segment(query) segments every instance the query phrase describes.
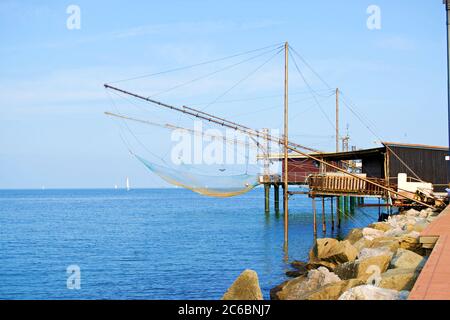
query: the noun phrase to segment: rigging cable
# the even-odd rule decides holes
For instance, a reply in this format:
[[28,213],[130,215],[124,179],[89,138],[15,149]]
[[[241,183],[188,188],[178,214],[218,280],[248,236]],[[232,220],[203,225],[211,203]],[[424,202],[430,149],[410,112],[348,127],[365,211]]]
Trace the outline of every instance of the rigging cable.
[[274,47],[278,47],[282,45],[282,43],[275,44],[256,49],[247,51],[241,53],[235,54],[221,58],[211,60],[186,66],[167,70],[154,73],[151,73],[140,75],[133,77],[109,82],[110,84],[129,81],[134,80],[151,77],[155,76],[174,72],[188,69],[204,65],[222,61],[231,59],[240,56],[264,50],[270,48]]

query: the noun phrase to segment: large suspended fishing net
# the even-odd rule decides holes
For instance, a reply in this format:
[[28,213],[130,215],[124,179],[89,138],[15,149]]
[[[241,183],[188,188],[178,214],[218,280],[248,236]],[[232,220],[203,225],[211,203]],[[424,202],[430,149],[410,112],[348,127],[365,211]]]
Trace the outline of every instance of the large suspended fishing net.
[[146,167],[167,182],[173,185],[188,189],[203,195],[218,197],[230,197],[239,195],[249,191],[258,185],[257,175],[245,174],[229,176],[225,175],[221,176],[209,176],[192,172],[184,166],[182,166],[178,169],[171,168],[164,166],[152,163],[138,156],[136,156]]
[[[201,131],[181,127],[177,125],[155,123],[122,116],[114,113],[109,113],[113,117],[118,118],[120,122],[128,121],[125,125],[126,130],[122,130],[121,136],[129,151],[149,170],[166,182],[174,186],[185,188],[203,195],[217,197],[231,197],[246,193],[258,185],[258,177],[262,173],[260,165],[256,159],[258,152],[264,153],[264,148],[258,147],[259,142],[243,135],[234,134],[233,138],[229,133],[208,129]],[[149,135],[159,137],[155,140],[147,139]],[[148,134],[144,126],[151,127]],[[136,124],[139,128],[133,128]]]

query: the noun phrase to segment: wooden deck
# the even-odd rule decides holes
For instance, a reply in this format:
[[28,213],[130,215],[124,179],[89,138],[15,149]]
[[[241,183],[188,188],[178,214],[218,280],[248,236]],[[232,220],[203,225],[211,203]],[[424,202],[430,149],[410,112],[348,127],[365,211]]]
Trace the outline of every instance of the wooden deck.
[[409,296],[409,300],[450,300],[450,204],[444,210],[437,219],[430,224],[421,234],[421,240],[426,246],[431,244],[435,241],[434,247]]
[[[342,174],[338,173],[329,173],[325,174],[316,174],[308,176],[308,184],[310,187],[311,194],[318,195],[342,195],[340,194],[359,196],[371,196],[382,197],[386,195],[386,191],[379,187],[360,179]],[[374,178],[368,178],[364,175],[359,175],[378,184],[385,185],[385,180]]]

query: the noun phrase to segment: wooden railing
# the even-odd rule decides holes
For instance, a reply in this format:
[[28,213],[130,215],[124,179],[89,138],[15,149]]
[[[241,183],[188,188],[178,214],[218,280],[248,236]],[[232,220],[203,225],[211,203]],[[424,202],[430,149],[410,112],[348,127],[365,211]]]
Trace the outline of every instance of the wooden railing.
[[[379,187],[360,179],[350,176],[342,174],[343,175],[331,174],[313,174],[308,177],[308,183],[311,192],[322,193],[349,193],[365,195],[375,195],[380,196],[385,195],[386,191]],[[375,182],[384,186],[386,185],[385,180],[376,178],[365,178],[368,180]]]

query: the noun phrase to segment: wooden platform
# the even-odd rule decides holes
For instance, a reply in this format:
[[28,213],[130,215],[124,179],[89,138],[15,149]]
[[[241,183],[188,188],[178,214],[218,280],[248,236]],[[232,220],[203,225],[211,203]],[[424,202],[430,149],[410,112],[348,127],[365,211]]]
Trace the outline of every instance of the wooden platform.
[[432,222],[421,234],[421,241],[425,247],[432,247],[434,242],[434,247],[409,296],[408,300],[450,300],[450,205],[448,205],[435,221]]

